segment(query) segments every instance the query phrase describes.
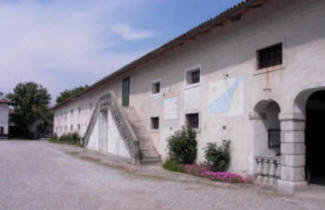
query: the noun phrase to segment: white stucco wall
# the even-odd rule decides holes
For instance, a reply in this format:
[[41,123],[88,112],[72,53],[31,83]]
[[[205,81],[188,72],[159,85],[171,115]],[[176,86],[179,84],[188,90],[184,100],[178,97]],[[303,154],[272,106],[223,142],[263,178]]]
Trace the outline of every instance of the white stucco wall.
[[99,143],[99,120],[98,118],[95,122],[95,124],[89,138],[88,144],[86,145],[88,149],[99,151],[99,145],[98,147]]
[[[235,22],[230,22],[196,38],[150,62],[112,79],[103,85],[56,110],[54,128],[78,123],[82,124],[81,135],[85,131],[92,112],[89,108],[91,104],[95,105],[100,96],[109,90],[113,90],[121,103],[121,88],[122,79],[128,76],[130,77],[130,105],[135,109],[150,132],[156,146],[163,158],[167,157],[166,140],[171,134],[185,124],[185,114],[191,112],[198,112],[200,116],[200,129],[197,137],[199,150],[198,162],[203,161],[203,148],[209,142],[220,142],[224,139],[231,139],[231,171],[243,174],[252,174],[253,170],[255,153],[254,136],[257,131],[250,116],[254,112],[254,108],[258,101],[272,99],[278,103],[282,113],[293,113],[295,99],[300,92],[310,87],[325,87],[325,73],[324,69],[325,63],[323,56],[325,52],[325,26],[325,19],[323,15],[325,8],[325,1],[317,1],[289,0],[285,1],[275,0],[268,2],[262,7],[244,14],[240,20]],[[256,69],[256,51],[279,42],[283,42],[283,64],[277,68],[263,71]],[[211,112],[211,97],[216,96],[220,88],[230,88],[233,80],[243,78],[233,94],[233,100],[229,108],[223,111]],[[195,66],[201,66],[201,83],[191,88],[187,88],[185,84],[185,71]],[[177,106],[176,118],[166,119],[164,115],[164,100],[171,97],[175,97]],[[69,112],[72,108],[76,110],[80,106],[82,111],[75,119],[65,121],[60,118],[61,113]],[[151,93],[150,83],[158,79],[161,81],[161,94],[153,97]],[[160,127],[158,131],[150,130],[150,118],[154,116],[160,116]],[[61,130],[59,134],[65,132]]]
[[108,153],[123,157],[131,159],[131,157],[124,141],[120,133],[112,116],[112,114],[109,110],[108,115],[108,147],[107,149]]
[[[87,148],[93,150],[99,151],[104,153],[108,153],[116,156],[123,157],[128,159],[132,159],[129,153],[125,143],[121,136],[119,131],[113,118],[111,112],[107,112],[107,118],[101,117],[101,113],[95,123],[93,130],[90,135],[89,141],[87,145]],[[100,145],[106,145],[107,148],[101,148]],[[102,122],[102,120],[107,120],[107,122]],[[107,126],[106,129],[103,125]],[[105,133],[102,132],[107,132]],[[104,141],[102,142],[99,141]]]
[[4,127],[4,134],[6,135],[8,134],[8,130],[9,116],[9,107],[7,103],[0,103],[0,127]]

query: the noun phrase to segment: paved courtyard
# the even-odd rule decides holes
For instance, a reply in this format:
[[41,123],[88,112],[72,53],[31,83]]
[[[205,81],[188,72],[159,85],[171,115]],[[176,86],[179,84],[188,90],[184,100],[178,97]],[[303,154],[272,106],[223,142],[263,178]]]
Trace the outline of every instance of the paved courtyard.
[[111,160],[104,156],[73,146],[53,144],[45,141],[0,141],[0,210],[27,210],[49,209],[86,210],[109,209],[113,210],[126,209],[175,209],[179,210],[184,209],[188,210],[193,209],[278,209],[325,209],[325,198],[318,193],[314,196],[307,196],[313,194],[281,195],[273,191],[260,189],[251,185],[231,185],[211,182],[195,177],[167,172],[157,166],[153,167],[132,166]]

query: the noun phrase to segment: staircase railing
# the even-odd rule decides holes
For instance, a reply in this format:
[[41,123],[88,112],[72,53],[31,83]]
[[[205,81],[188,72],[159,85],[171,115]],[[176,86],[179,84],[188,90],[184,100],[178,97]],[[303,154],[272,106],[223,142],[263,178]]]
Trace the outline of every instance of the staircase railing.
[[140,150],[139,141],[126,117],[116,99],[114,92],[110,91],[108,94],[104,95],[100,98],[96,104],[96,106],[89,123],[83,139],[83,146],[87,146],[91,134],[94,128],[95,123],[98,118],[99,114],[102,110],[109,110],[112,114],[112,116],[116,124],[120,134],[122,137],[128,149],[130,155],[134,161],[138,162],[140,159]]

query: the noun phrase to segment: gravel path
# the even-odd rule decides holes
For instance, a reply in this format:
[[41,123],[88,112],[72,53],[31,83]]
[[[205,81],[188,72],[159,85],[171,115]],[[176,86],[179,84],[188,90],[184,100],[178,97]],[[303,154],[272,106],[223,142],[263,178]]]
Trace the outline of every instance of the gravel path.
[[36,210],[40,209],[71,210],[77,209],[86,210],[109,209],[113,210],[126,209],[170,209],[185,210],[197,209],[201,210],[208,209],[282,209],[325,209],[325,200],[295,196],[283,195],[270,191],[266,191],[250,185],[235,185],[218,184],[180,174],[171,173],[164,171],[159,167],[151,167],[116,165],[104,161],[100,161],[101,155],[96,156],[92,153],[81,148],[65,145],[52,144],[45,141],[0,141],[0,210]]

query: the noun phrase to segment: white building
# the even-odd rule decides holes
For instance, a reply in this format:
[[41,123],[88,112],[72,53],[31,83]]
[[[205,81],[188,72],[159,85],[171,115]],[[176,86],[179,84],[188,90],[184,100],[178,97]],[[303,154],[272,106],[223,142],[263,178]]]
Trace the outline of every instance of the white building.
[[325,151],[323,125],[325,114],[325,17],[325,0],[246,0],[221,14],[182,35],[99,81],[80,94],[69,99],[55,106],[54,131],[59,135],[77,130],[85,140],[85,147],[129,158],[150,161],[167,158],[167,138],[187,123],[199,131],[197,136],[199,151],[198,162],[203,160],[203,148],[209,142],[220,142],[224,139],[231,139],[231,164],[230,171],[254,176],[258,182],[277,185],[285,190],[297,190],[306,188],[307,181],[317,182],[325,179]]
[[3,93],[0,92],[0,138],[7,138],[8,136],[8,131],[9,125],[8,127],[9,117],[9,106],[10,102],[3,97]]

